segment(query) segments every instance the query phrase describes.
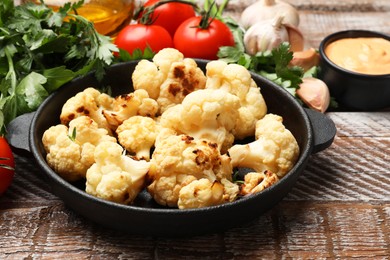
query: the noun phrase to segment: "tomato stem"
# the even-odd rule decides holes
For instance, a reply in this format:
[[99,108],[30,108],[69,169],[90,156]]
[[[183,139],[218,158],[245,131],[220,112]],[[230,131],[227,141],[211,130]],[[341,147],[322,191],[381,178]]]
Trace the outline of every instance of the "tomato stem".
[[212,23],[215,18],[215,16],[212,16],[213,10],[214,5],[215,7],[215,1],[213,1],[210,6],[210,7],[204,10],[201,15],[201,19],[198,28],[202,29],[206,29],[209,28],[210,24]]
[[162,5],[169,3],[176,3],[187,4],[193,7],[195,11],[195,12],[199,12],[200,10],[198,6],[194,3],[190,1],[182,0],[163,0],[157,2],[150,6],[145,7],[145,6],[140,7],[135,13],[134,15],[134,19],[139,19],[139,23],[142,24],[147,25],[154,24],[152,23],[156,20],[152,20],[152,14],[154,13],[155,9]]

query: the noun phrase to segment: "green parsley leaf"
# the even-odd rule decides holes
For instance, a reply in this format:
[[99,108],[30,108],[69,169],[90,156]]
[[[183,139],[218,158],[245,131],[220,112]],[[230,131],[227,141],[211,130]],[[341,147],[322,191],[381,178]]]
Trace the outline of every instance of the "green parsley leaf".
[[30,2],[15,7],[13,0],[3,0],[0,4],[0,109],[0,134],[4,133],[5,129],[4,125],[8,124],[12,119],[21,114],[35,110],[48,95],[75,77],[84,75],[95,70],[96,79],[101,80],[107,67],[115,61],[113,53],[118,51],[117,47],[112,43],[110,38],[99,34],[95,29],[92,22],[77,14],[77,8],[81,7],[84,1],[79,1],[75,3],[67,3],[56,12],[41,1],[41,5]]
[[32,72],[22,79],[19,84],[16,88],[16,92],[15,92],[18,97],[20,101],[18,110],[22,113],[31,112],[38,108],[38,107],[49,94],[43,86],[47,80],[44,76],[35,72]]
[[293,56],[288,43],[283,43],[279,46],[271,51],[260,52],[254,55],[247,54],[241,45],[237,47],[229,47],[225,46],[220,48],[217,56],[228,63],[236,63],[243,66],[249,70],[262,76],[270,80],[279,85],[295,96],[295,91],[299,88],[299,84],[302,82],[303,70],[299,67],[292,67],[288,66]]
[[141,49],[135,49],[132,54],[131,54],[125,50],[121,49],[119,49],[119,57],[117,58],[117,62],[124,62],[134,60],[147,59],[151,59],[153,58],[155,54],[152,49],[148,46],[147,46],[143,52]]
[[68,135],[69,139],[74,142],[76,141],[76,137],[77,133],[76,126],[75,129],[74,127],[71,135]]

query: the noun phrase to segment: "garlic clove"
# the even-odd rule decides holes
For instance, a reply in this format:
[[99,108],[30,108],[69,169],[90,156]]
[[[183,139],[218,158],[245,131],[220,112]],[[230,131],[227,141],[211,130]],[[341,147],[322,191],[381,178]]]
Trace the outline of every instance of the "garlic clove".
[[304,47],[304,39],[303,35],[300,30],[296,27],[290,24],[284,23],[284,25],[286,28],[289,36],[290,50],[294,52],[301,51],[303,51]]
[[293,66],[297,66],[301,67],[304,71],[306,71],[313,67],[318,65],[320,57],[318,53],[314,48],[312,48],[305,50],[301,51],[297,51],[293,53],[293,58],[288,65]]
[[315,78],[303,78],[302,82],[299,89],[297,89],[296,93],[307,106],[319,112],[324,113],[328,109],[330,102],[330,95],[328,87],[322,80]]

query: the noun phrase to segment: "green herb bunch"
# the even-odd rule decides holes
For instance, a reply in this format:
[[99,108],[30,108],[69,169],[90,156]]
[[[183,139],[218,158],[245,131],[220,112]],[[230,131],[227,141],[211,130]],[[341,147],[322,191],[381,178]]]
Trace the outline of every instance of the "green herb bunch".
[[13,0],[3,0],[0,4],[0,135],[6,131],[5,126],[14,118],[19,115],[36,110],[45,98],[51,93],[75,77],[83,75],[93,70],[98,80],[103,77],[105,68],[114,61],[113,52],[118,51],[117,47],[111,43],[111,39],[96,32],[92,23],[77,14],[77,9],[83,4],[83,0],[73,4],[67,3],[56,12],[44,4],[36,4],[30,3],[18,6],[14,6]]
[[296,90],[298,89],[304,75],[303,69],[296,66],[292,67],[288,66],[293,57],[293,54],[290,50],[290,45],[286,42],[280,45],[279,47],[275,48],[271,51],[260,52],[255,55],[250,55],[245,52],[243,45],[237,45],[234,47],[225,46],[220,48],[218,55],[219,58],[229,63],[236,63],[243,66],[249,70],[258,74],[272,81],[278,85],[284,88],[294,96],[296,96]]

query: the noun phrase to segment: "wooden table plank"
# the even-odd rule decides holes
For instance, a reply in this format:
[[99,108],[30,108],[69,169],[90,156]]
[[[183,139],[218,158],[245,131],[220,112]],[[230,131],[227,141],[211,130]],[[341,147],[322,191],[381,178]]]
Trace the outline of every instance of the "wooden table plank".
[[[52,194],[41,171],[28,158],[16,156],[17,167],[15,179],[9,190],[0,199],[0,259],[113,259],[117,258],[134,259],[175,259],[179,258],[200,259],[291,259],[342,259],[349,258],[372,259],[390,259],[390,112],[361,113],[357,112],[333,112],[328,114],[335,123],[338,131],[334,142],[330,148],[311,157],[305,170],[290,193],[276,206],[250,223],[242,224],[226,232],[186,238],[164,238],[137,236],[99,226],[85,219],[66,207],[61,200]],[[300,28],[304,33],[310,46],[317,47],[322,38],[335,31],[346,29],[370,29],[390,33],[390,1],[384,0],[293,0],[288,0],[299,9],[301,16]],[[237,15],[249,3],[256,0],[232,0],[227,12]]]
[[[389,255],[390,229],[390,200],[389,191],[390,169],[386,167],[371,172],[369,165],[376,163],[387,167],[390,132],[390,113],[335,113],[328,113],[339,129],[334,143],[329,149],[312,156],[306,169],[289,195],[274,208],[250,223],[244,224],[223,233],[206,235],[188,238],[168,239],[136,236],[98,226],[70,210],[57,198],[51,194],[39,170],[31,166],[31,160],[17,156],[18,168],[14,184],[0,200],[0,259],[9,256],[13,259],[33,257],[42,258],[62,258],[75,257],[81,259],[93,257],[150,259],[186,257],[208,259],[220,258],[224,259],[261,257],[268,258],[326,258],[355,257],[385,259]],[[376,143],[372,146],[359,144],[361,138]],[[365,156],[368,160],[363,165],[359,156]],[[353,150],[353,155],[345,156],[347,150]],[[373,150],[379,150],[379,153],[371,155]],[[377,182],[372,181],[376,176]]]
[[283,201],[274,208],[251,223],[235,228],[223,233],[185,238],[157,238],[136,236],[95,226],[70,212],[61,205],[33,210],[16,209],[7,211],[7,214],[1,214],[1,222],[11,219],[8,223],[12,228],[0,226],[2,237],[0,245],[0,259],[9,254],[16,258],[37,256],[50,258],[91,256],[135,258],[140,259],[156,258],[166,259],[178,257],[223,258],[221,259],[262,257],[266,258],[279,257],[310,258],[341,257],[384,257],[389,255],[389,240],[390,202],[380,205],[365,203],[319,203],[310,201],[294,202]]

